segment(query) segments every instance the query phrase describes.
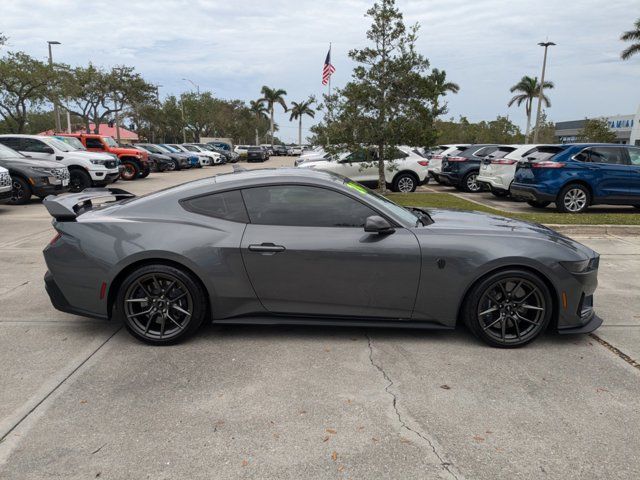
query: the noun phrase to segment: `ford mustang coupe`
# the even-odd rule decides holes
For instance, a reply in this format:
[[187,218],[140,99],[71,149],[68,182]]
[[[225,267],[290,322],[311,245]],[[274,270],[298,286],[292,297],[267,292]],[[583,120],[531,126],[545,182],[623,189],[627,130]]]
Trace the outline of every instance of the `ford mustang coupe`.
[[48,268],[44,280],[54,308],[83,316],[121,319],[135,337],[152,344],[175,343],[194,333],[205,320],[220,324],[300,324],[452,329],[462,321],[477,337],[495,347],[516,347],[530,342],[548,328],[561,333],[593,332],[603,322],[593,311],[593,294],[597,284],[598,253],[541,225],[473,212],[404,208],[344,177],[332,173],[301,169],[267,169],[223,174],[138,197],[118,189],[88,189],[80,193],[48,197],[44,202],[58,234],[43,251]]

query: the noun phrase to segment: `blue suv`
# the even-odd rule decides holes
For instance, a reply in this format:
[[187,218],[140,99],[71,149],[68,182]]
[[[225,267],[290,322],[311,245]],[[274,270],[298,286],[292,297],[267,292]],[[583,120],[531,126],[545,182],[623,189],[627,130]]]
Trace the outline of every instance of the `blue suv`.
[[554,202],[558,211],[566,213],[583,213],[591,204],[632,205],[640,209],[640,147],[614,144],[573,144],[554,146],[548,149],[545,158],[538,157],[519,162],[510,191],[513,197],[525,199],[532,207],[543,208]]

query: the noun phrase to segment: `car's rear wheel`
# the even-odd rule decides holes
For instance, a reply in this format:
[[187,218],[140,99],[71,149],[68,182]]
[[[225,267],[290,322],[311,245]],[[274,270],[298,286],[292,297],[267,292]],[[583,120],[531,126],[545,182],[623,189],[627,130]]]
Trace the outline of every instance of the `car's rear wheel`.
[[508,196],[509,195],[509,191],[500,189],[492,188],[491,191],[491,193],[495,196],[499,198],[503,198]]
[[463,311],[463,316],[465,323],[472,333],[491,346],[507,348],[523,346],[538,337],[546,328],[552,316],[553,304],[550,292],[545,283],[536,275],[526,270],[513,269],[495,273],[485,278],[473,287],[467,297]]
[[556,207],[559,212],[566,213],[583,213],[589,207],[591,200],[591,196],[589,190],[584,185],[578,184],[569,184],[561,190],[556,201]]
[[71,192],[78,192],[82,191],[86,188],[91,188],[92,184],[91,178],[87,172],[75,168],[70,170],[69,188]]
[[121,163],[124,167],[121,173],[121,179],[127,181],[135,180],[138,176],[140,172],[138,166],[134,162],[130,161],[125,161]]
[[158,345],[177,343],[195,332],[206,316],[206,295],[199,283],[192,275],[180,269],[165,265],[147,265],[131,273],[120,286],[116,301],[116,307],[129,331],[137,338],[148,343]]
[[547,201],[528,200],[526,203],[532,207],[542,209],[546,208],[551,202]]
[[410,193],[415,191],[418,183],[414,175],[407,173],[399,173],[394,179],[392,185],[392,189],[397,192],[404,193]]
[[464,176],[460,185],[461,189],[466,192],[470,192],[473,193],[478,192],[482,190],[482,185],[477,182],[478,172],[469,172]]
[[151,169],[149,164],[144,164],[142,169],[141,169],[139,174],[139,178],[144,178],[148,177],[151,172]]
[[19,177],[12,177],[12,195],[9,201],[10,204],[18,205],[22,205],[27,203],[30,199],[32,195],[32,191],[29,185],[26,181]]

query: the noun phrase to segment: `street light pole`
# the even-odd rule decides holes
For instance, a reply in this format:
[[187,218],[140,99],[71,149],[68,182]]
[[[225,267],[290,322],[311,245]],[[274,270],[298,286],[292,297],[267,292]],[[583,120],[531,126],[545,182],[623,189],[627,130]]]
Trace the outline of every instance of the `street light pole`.
[[198,97],[200,96],[200,90],[199,85],[192,81],[192,80],[185,78],[181,79],[190,83],[196,88],[196,89]]
[[536,144],[538,143],[539,134],[541,118],[541,108],[543,99],[543,95],[547,57],[548,46],[555,46],[556,44],[552,42],[539,42],[538,45],[544,47],[544,54],[540,85],[539,87],[536,120],[536,124],[534,134],[533,143]]
[[[60,114],[58,106],[58,101],[57,96],[53,102],[54,108],[55,124],[56,132],[61,132],[61,123]],[[52,49],[52,45],[60,45],[62,42],[54,41],[47,41],[48,45],[49,62],[49,66],[53,69]]]

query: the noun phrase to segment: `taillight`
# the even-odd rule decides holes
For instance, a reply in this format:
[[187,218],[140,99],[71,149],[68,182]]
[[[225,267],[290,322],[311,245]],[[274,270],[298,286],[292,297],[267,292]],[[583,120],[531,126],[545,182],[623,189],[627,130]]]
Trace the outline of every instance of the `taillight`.
[[502,159],[496,159],[491,161],[491,164],[508,165],[512,165],[518,162],[516,160]]
[[531,162],[530,164],[531,168],[549,168],[553,169],[557,168],[561,168],[565,166],[565,164],[561,162],[549,161],[542,161],[538,162]]
[[434,155],[430,158],[433,159],[441,159],[444,157],[441,155]]
[[50,240],[49,245],[54,245],[61,237],[62,236],[61,233],[57,232],[56,231],[56,235]]
[[452,157],[447,157],[447,161],[452,162],[466,162],[468,159],[464,157],[454,156]]
[[420,160],[422,161],[418,161],[418,164],[424,167],[425,167],[429,165],[429,161],[425,160]]

